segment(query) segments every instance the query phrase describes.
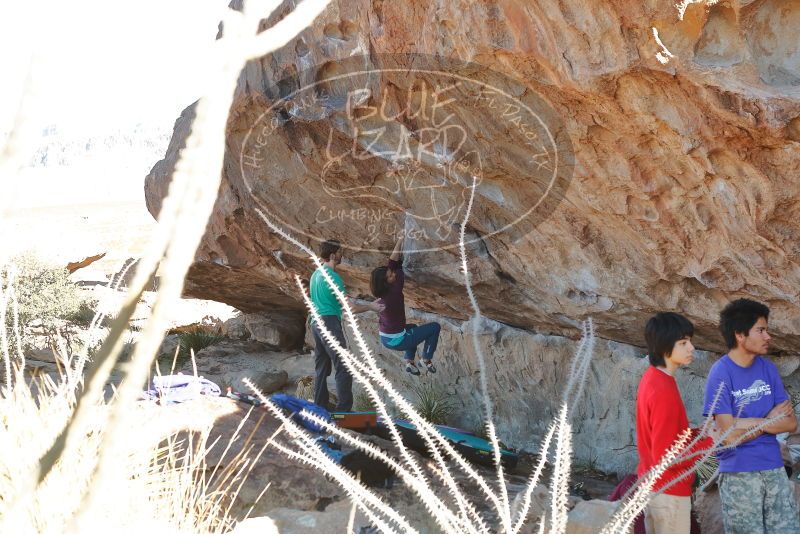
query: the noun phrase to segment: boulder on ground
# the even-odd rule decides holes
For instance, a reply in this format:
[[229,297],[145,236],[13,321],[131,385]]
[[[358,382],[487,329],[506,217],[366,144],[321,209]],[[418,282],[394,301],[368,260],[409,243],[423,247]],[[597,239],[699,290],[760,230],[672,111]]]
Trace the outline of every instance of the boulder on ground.
[[157,358],[168,358],[172,359],[174,357],[180,343],[179,335],[174,334],[170,334],[165,336],[157,352]]
[[693,508],[701,528],[702,534],[723,534],[723,527],[721,511],[721,505],[718,488],[714,485],[705,491],[697,493]]
[[252,517],[239,522],[230,534],[279,534],[279,530],[272,519],[268,517]]
[[601,531],[616,510],[619,503],[601,500],[580,501],[569,513],[566,534],[595,534]]
[[288,381],[288,374],[285,370],[273,369],[269,369],[257,376],[254,383],[263,394],[267,395],[278,391],[286,385]]
[[[281,534],[316,534],[322,532],[346,532],[352,508],[351,502],[344,501],[327,506],[324,511],[307,511],[284,508],[273,509],[268,515],[273,521]],[[361,527],[370,526],[363,514],[357,513],[354,521],[353,530],[358,533]]]
[[[289,374],[284,370],[279,368],[282,354],[268,351],[264,345],[254,342],[224,340],[196,352],[195,359],[198,374],[220,386],[223,391],[228,387],[241,392],[250,392],[243,380],[247,377],[263,394],[271,394],[283,388],[289,380]],[[191,361],[185,361],[178,370],[184,373],[194,373]]]
[[250,333],[247,329],[245,322],[246,315],[240,314],[229,319],[223,323],[222,330],[222,334],[228,338],[234,340],[246,340],[250,339]]
[[223,334],[230,338],[244,340],[248,339],[256,341],[278,350],[291,350],[298,349],[302,346],[305,329],[305,316],[298,312],[285,310],[273,312],[244,314],[234,317],[225,322],[222,328]]

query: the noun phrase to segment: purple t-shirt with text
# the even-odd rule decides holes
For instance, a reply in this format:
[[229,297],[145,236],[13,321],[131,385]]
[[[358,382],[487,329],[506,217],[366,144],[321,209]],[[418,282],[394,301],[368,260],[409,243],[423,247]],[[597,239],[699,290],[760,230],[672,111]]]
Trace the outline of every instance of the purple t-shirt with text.
[[[772,362],[761,356],[756,356],[750,366],[746,368],[739,366],[726,354],[712,366],[706,382],[704,405],[704,416],[710,414],[729,414],[737,418],[765,418],[774,406],[789,398],[785,390],[776,366]],[[734,448],[718,453],[720,464],[720,472],[750,472],[781,468],[783,464],[779,444],[774,434],[765,433],[754,439],[741,444]],[[712,405],[720,383],[724,383],[722,391],[712,411]]]
[[379,332],[387,334],[393,334],[405,331],[406,321],[404,299],[403,293],[404,281],[404,273],[402,267],[402,262],[389,259],[387,266],[391,270],[396,271],[396,279],[394,283],[390,285],[388,293],[378,301],[385,305],[384,311],[380,313],[379,320]]

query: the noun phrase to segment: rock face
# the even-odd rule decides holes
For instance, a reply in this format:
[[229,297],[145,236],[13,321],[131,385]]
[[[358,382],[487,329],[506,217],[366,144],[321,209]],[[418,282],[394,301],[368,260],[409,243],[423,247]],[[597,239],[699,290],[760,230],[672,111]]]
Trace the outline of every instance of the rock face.
[[[486,319],[479,327],[479,345],[485,356],[490,379],[488,385],[501,441],[529,452],[536,452],[551,422],[557,417],[572,358],[577,348],[578,342],[563,337],[536,334]],[[594,465],[607,472],[634,473],[638,462],[635,433],[635,407],[638,382],[649,364],[643,349],[598,338],[581,402],[577,405],[573,418],[573,443],[577,462]],[[420,382],[431,383],[446,394],[448,400],[458,406],[448,424],[480,432],[482,425],[482,404],[478,379],[479,367],[472,340],[472,324],[446,321],[434,315],[410,310],[406,320],[418,324],[438,320],[442,326],[436,357],[437,373],[413,377],[404,371],[402,353],[385,348],[378,341],[377,318],[371,313],[360,316],[360,324],[370,348],[390,381],[413,402],[416,398],[412,388]],[[717,356],[707,352],[698,352],[692,365],[678,372],[676,378],[692,426],[702,425],[704,381]],[[785,385],[793,391],[800,391],[800,375],[792,374],[783,378]],[[350,347],[355,345],[352,335],[348,334]],[[309,355],[307,364],[309,371],[313,365]]]
[[[776,348],[795,351],[800,348],[798,303],[800,239],[796,230],[798,184],[794,177],[800,156],[795,124],[800,112],[800,47],[790,27],[800,15],[800,3],[793,1],[690,3],[681,20],[674,6],[611,0],[591,3],[565,2],[557,11],[540,2],[506,2],[493,6],[458,4],[441,7],[420,3],[361,2],[332,4],[310,29],[271,57],[249,63],[241,78],[228,129],[228,152],[218,204],[188,281],[188,294],[225,301],[245,311],[302,305],[288,272],[308,273],[311,267],[302,255],[269,230],[253,209],[259,205],[273,210],[298,238],[315,246],[320,236],[337,237],[353,248],[368,248],[360,232],[370,221],[343,216],[319,223],[323,197],[331,209],[376,210],[389,204],[362,198],[333,199],[330,190],[336,179],[337,193],[366,175],[343,170],[326,182],[323,155],[328,139],[318,140],[340,116],[294,108],[295,119],[269,135],[270,158],[255,174],[243,176],[243,148],[266,105],[300,86],[291,76],[320,80],[339,72],[335,60],[368,52],[367,67],[382,68],[382,54],[417,53],[462,58],[512,78],[548,105],[568,135],[574,154],[574,173],[562,201],[532,229],[512,242],[501,235],[471,260],[476,293],[487,317],[543,332],[574,336],[575,320],[592,316],[604,338],[642,344],[642,323],[654,310],[682,310],[696,323],[702,349],[722,349],[714,324],[721,306],[732,297],[751,296],[771,303]],[[472,213],[469,224],[474,233],[486,233],[519,196],[490,149],[497,148],[513,162],[517,137],[486,122],[467,131],[485,162],[480,188],[481,208]],[[463,319],[467,310],[462,278],[447,260],[427,264],[419,257],[407,296],[415,307]],[[173,165],[194,116],[191,108],[179,118],[166,159],[156,165],[145,183],[148,208],[157,215]],[[367,268],[382,260],[378,253],[353,252],[344,278],[354,291],[367,293]],[[385,74],[372,85],[379,91],[399,82]],[[655,54],[665,57],[653,31],[673,57],[663,65]],[[393,239],[381,234],[374,248],[389,249]],[[371,180],[386,179],[386,173],[372,174]],[[454,259],[455,249],[439,253]]]
[[[340,532],[346,529],[351,506],[347,493],[334,481],[314,467],[290,458],[273,446],[269,446],[256,456],[269,439],[274,439],[281,423],[269,414],[262,418],[264,411],[257,409],[244,420],[250,406],[227,399],[206,397],[180,405],[155,408],[162,411],[157,418],[160,427],[180,429],[200,429],[212,424],[207,443],[217,440],[222,446],[213,447],[205,457],[208,469],[223,468],[245,448],[254,449],[247,455],[252,461],[252,468],[231,505],[230,514],[236,518],[269,516],[282,532]],[[372,487],[373,492],[396,509],[422,534],[433,534],[441,531],[413,491],[403,483],[395,483],[392,488]],[[497,518],[490,509],[490,504],[482,493],[468,477],[454,468],[452,473],[459,486],[491,524],[497,524]],[[410,452],[424,468],[431,481],[430,487],[438,495],[444,496],[448,493],[443,484],[428,471],[427,463],[414,451]],[[399,454],[391,442],[370,435],[367,439],[394,457]],[[355,516],[356,533],[359,526],[368,526],[371,522],[361,512]],[[285,437],[285,433],[276,440],[291,450],[294,446],[293,439]],[[534,506],[528,518],[533,523],[542,509]],[[264,520],[255,520],[252,529],[270,524]],[[521,486],[510,487],[510,497],[514,499]],[[345,454],[354,450],[343,444]],[[537,488],[536,504],[542,491]],[[482,471],[482,477],[490,476],[490,472]],[[241,527],[243,532],[251,532],[250,528]]]
[[224,335],[233,339],[245,340],[249,339],[266,345],[277,350],[290,350],[299,348],[302,344],[305,330],[305,316],[299,312],[284,311],[270,314],[260,313],[244,314],[232,318],[225,322],[222,329]]
[[[636,357],[647,317],[659,310],[685,313],[696,325],[695,345],[712,352],[724,349],[715,326],[720,308],[732,298],[747,296],[768,302],[775,349],[791,354],[800,352],[799,183],[795,178],[800,160],[800,44],[792,29],[800,17],[800,1],[689,3],[679,11],[672,4],[619,0],[545,2],[438,3],[360,1],[333,3],[310,29],[275,54],[249,63],[241,76],[227,129],[227,152],[218,201],[186,284],[187,295],[223,301],[248,313],[277,309],[303,309],[293,274],[307,278],[313,268],[305,255],[267,227],[262,215],[313,248],[324,238],[337,238],[346,245],[346,261],[341,270],[350,294],[369,294],[369,270],[382,263],[401,230],[408,244],[406,302],[454,323],[442,336],[441,377],[464,404],[464,418],[477,413],[475,363],[458,325],[471,314],[454,243],[471,186],[476,192],[466,231],[473,288],[485,316],[509,326],[490,327],[481,336],[491,363],[490,384],[508,442],[524,447],[551,422],[580,319],[593,317],[601,341],[577,429],[576,448],[589,458],[592,448],[609,447],[604,468],[630,468],[634,454],[632,422],[635,384],[646,363]],[[191,126],[193,107],[180,116],[167,154],[145,180],[148,209],[157,217],[177,157]],[[445,79],[427,72],[438,62],[464,81],[444,101]],[[686,375],[689,411],[697,413],[702,376]],[[503,87],[503,97],[487,98],[489,83]],[[355,67],[371,74],[353,79]]]
[[[268,351],[266,347],[257,343],[247,343],[223,341],[219,343],[198,351],[195,357],[198,375],[202,376],[220,386],[223,391],[228,387],[240,392],[251,393],[250,389],[244,384],[243,379],[248,378],[263,394],[268,395],[281,389],[287,382],[289,378],[287,371],[279,368],[279,361],[276,354]],[[188,360],[178,371],[188,374],[193,374],[192,363]]]
[[618,503],[614,503],[600,500],[591,500],[578,503],[577,505],[569,514],[567,529],[567,534],[590,534],[601,531],[616,510]]
[[696,513],[702,529],[702,532],[712,534],[724,534],[723,523],[721,512],[721,503],[718,489],[716,485],[704,492],[698,492],[695,507]]

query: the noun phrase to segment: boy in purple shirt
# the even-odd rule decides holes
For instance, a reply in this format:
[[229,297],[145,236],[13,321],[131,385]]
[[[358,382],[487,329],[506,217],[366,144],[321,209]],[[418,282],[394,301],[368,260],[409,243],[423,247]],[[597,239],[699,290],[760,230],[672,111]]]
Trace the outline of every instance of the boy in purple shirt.
[[[739,299],[727,305],[720,314],[720,329],[730,351],[712,366],[706,383],[704,409],[704,414],[713,414],[716,424],[723,433],[733,428],[724,444],[735,446],[718,454],[720,477],[719,486],[725,534],[767,534],[800,533],[800,522],[792,488],[785,471],[776,434],[796,431],[797,420],[775,365],[764,356],[768,352],[770,337],[767,331],[769,308],[761,303],[746,299]],[[779,418],[751,435],[743,437],[750,429],[764,424],[766,419]],[[714,401],[720,386],[722,390],[716,403]]]
[[422,362],[430,374],[436,372],[432,359],[437,346],[440,330],[440,325],[434,322],[418,326],[406,323],[405,309],[403,292],[404,284],[404,276],[401,257],[403,238],[401,237],[397,242],[386,266],[375,268],[371,276],[371,289],[373,294],[385,307],[379,315],[379,328],[381,343],[389,349],[405,351],[406,371],[414,375],[421,374],[415,363],[417,345],[424,342]]

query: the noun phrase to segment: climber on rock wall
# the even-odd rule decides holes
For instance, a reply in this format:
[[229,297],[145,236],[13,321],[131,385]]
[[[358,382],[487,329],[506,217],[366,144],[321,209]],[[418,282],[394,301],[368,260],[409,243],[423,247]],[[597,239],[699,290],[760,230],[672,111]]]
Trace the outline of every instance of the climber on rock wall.
[[432,322],[420,326],[406,323],[405,307],[403,291],[404,287],[404,274],[402,266],[402,250],[404,240],[401,236],[397,241],[386,266],[377,267],[371,273],[371,292],[385,307],[379,315],[379,330],[381,343],[387,348],[405,352],[406,371],[414,375],[419,375],[420,371],[415,362],[417,346],[424,342],[422,362],[428,373],[435,373],[436,369],[432,360],[439,339],[440,323]]

